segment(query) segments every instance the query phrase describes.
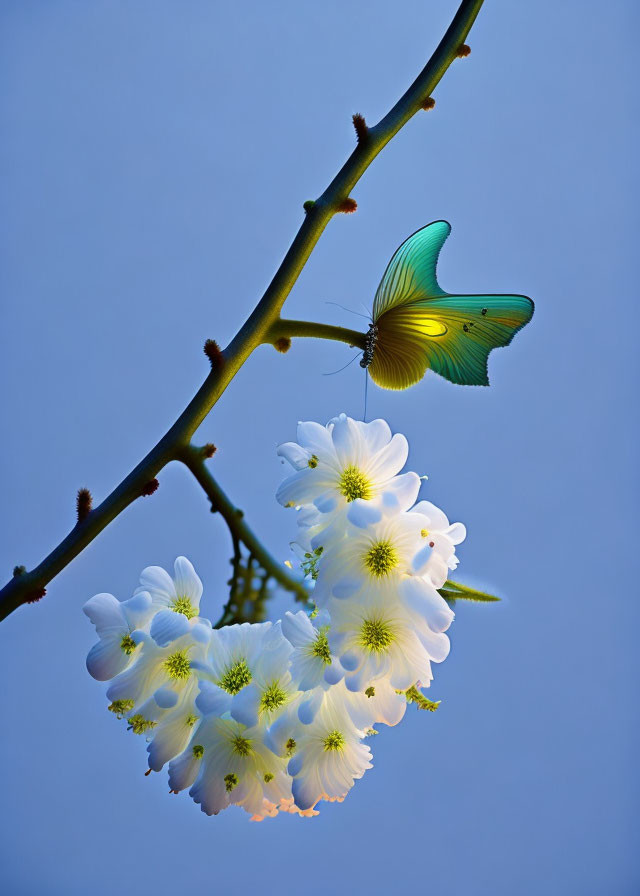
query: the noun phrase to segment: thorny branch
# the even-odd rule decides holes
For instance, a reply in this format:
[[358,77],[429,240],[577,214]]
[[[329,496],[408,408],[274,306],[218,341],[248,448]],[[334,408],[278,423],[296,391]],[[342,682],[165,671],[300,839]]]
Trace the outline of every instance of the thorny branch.
[[[304,202],[305,217],[300,228],[268,288],[252,313],[228,346],[222,351],[212,342],[207,353],[211,361],[212,369],[197,393],[177,420],[149,453],[99,505],[86,513],[69,533],[38,566],[28,572],[23,566],[16,567],[13,577],[0,592],[0,620],[5,618],[20,605],[41,599],[49,582],[95,539],[98,534],[138,497],[151,494],[157,486],[155,477],[170,461],[181,459],[194,433],[215,404],[240,368],[259,345],[292,335],[314,335],[342,339],[339,328],[327,327],[322,334],[323,325],[313,324],[315,333],[287,331],[285,322],[279,320],[281,308],[326,226],[335,214],[354,212],[357,204],[350,196],[350,192],[378,154],[403,126],[420,110],[433,108],[432,92],[448,68],[457,58],[467,55],[466,37],[482,5],[483,0],[462,0],[453,20],[429,61],[413,83],[387,114],[374,126],[368,127],[361,115],[354,118],[357,144],[349,157],[327,188],[316,200]],[[364,336],[345,329],[343,341],[360,346]]]

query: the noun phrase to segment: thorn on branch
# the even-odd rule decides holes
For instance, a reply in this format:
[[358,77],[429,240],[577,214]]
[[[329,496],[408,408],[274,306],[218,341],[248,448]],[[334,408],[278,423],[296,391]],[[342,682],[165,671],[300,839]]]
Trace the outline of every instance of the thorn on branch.
[[303,204],[303,208],[305,212],[305,213],[309,213],[314,207],[316,203],[315,204],[315,200],[306,200]]
[[356,211],[357,207],[357,203],[354,199],[350,198],[346,198],[338,203],[337,207],[337,211],[347,214],[350,214]]
[[23,565],[16,565],[13,570],[13,577],[16,577],[22,575],[26,573],[26,567]]
[[210,361],[212,370],[216,371],[220,371],[224,365],[224,357],[216,341],[211,339],[207,339],[204,346],[204,352]]
[[430,110],[434,108],[436,103],[434,98],[430,96],[426,97],[421,104],[421,108],[426,111]]
[[290,349],[291,345],[291,338],[283,336],[276,339],[273,344],[275,349],[279,352],[284,354]]
[[456,54],[458,58],[468,57],[471,53],[471,49],[469,45],[462,43],[457,49]]
[[159,482],[156,477],[152,479],[141,488],[140,496],[144,497],[149,496],[156,492],[159,487]]
[[82,488],[78,490],[76,502],[77,518],[78,524],[87,518],[92,509],[92,496],[90,492],[87,488]]
[[43,587],[35,590],[28,595],[26,599],[26,603],[31,604],[35,603],[42,599],[46,594],[46,589]]
[[215,445],[211,443],[207,443],[202,447],[201,451],[204,458],[210,459],[216,453],[217,449]]
[[357,113],[352,116],[354,128],[356,132],[357,140],[358,144],[364,143],[368,137],[369,131],[368,127],[364,118],[361,114]]

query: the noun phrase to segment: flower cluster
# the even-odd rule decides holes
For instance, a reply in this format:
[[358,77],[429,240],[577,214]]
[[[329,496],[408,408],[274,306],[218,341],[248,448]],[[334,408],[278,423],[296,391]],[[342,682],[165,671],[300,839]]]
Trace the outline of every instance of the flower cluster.
[[424,708],[436,708],[421,692],[432,680],[432,664],[445,660],[450,647],[446,633],[454,614],[438,591],[456,564],[455,547],[465,536],[464,526],[450,522],[432,503],[417,500],[421,479],[414,473],[401,473],[409,453],[406,438],[392,433],[384,420],[363,423],[341,415],[324,426],[310,422],[298,424],[297,442],[283,444],[277,451],[295,470],[280,486],[276,497],[285,506],[297,508],[298,536],[293,548],[313,597],[314,612],[287,613],[277,622],[235,624],[216,629],[198,612],[203,585],[186,557],[177,558],[173,578],[157,566],[145,569],[133,597],[121,603],[109,594],[96,594],[84,607],[100,638],[87,657],[88,670],[98,680],[109,680],[109,709],[147,740],[149,770],[160,771],[167,763],[171,792],[186,790],[206,814],[214,814],[235,803],[259,820],[283,812],[314,816],[319,800],[341,800],[371,765],[371,751],[366,741],[376,724],[397,725],[410,701]]

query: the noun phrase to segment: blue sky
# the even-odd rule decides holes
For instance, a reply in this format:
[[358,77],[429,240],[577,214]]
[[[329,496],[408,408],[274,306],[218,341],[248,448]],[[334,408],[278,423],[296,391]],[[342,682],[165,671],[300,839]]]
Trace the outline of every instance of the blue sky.
[[[449,659],[437,669],[431,696],[443,702],[437,714],[412,713],[373,743],[375,765],[342,805],[327,805],[313,822],[281,817],[256,826],[237,810],[209,819],[185,796],[169,798],[161,775],[144,778],[145,750],[105,709],[104,688],[89,678],[83,664],[94,635],[80,607],[96,591],[128,597],[143,566],[188,555],[205,581],[204,610],[215,617],[225,597],[230,547],[226,530],[183,468],[167,468],[156,496],[137,502],[53,582],[40,605],[20,609],[0,626],[2,814],[0,879],[11,896],[182,892],[192,885],[230,892],[339,892],[594,896],[637,893],[637,697],[638,553],[635,545],[637,425],[637,226],[636,5],[622,1],[519,4],[497,0],[482,10],[470,37],[472,55],[454,65],[435,92],[437,108],[414,119],[386,148],[354,191],[359,212],[332,220],[285,307],[285,314],[356,326],[358,319],[325,302],[367,308],[391,253],[406,236],[433,219],[446,218],[454,227],[440,260],[440,281],[450,292],[525,292],[537,302],[533,323],[490,358],[490,389],[455,387],[432,375],[402,394],[369,390],[369,415],[384,417],[411,442],[409,468],[430,475],[423,494],[469,527],[458,578],[504,595],[499,606],[458,606]],[[206,374],[203,340],[228,341],[260,297],[300,224],[303,201],[322,192],[353,146],[352,112],[378,121],[421,68],[454,13],[455,2],[214,3],[9,0],[1,5],[0,188],[3,408],[1,569],[35,565],[73,524],[75,490],[88,485],[98,501],[132,468],[175,418]],[[294,436],[296,420],[362,414],[364,379],[358,364],[333,377],[322,376],[350,359],[346,346],[304,340],[282,357],[266,346],[251,357],[197,436],[218,445],[213,471],[277,555],[285,557],[295,522],[273,499],[283,474],[274,447]]]

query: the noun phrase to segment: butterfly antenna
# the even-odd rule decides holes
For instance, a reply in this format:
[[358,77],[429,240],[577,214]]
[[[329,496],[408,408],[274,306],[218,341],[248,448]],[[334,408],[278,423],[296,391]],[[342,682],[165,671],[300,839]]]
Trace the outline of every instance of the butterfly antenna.
[[368,320],[372,321],[372,313],[369,312],[367,308],[364,304],[364,302],[359,303],[361,304],[361,305],[364,309],[366,313],[366,316]]
[[364,403],[364,407],[363,422],[367,423],[366,422],[367,416],[367,402],[368,384],[369,376],[367,368],[365,371],[365,382]]
[[370,315],[368,313],[365,315],[361,314],[361,313],[348,308],[338,303],[331,301],[327,301],[324,303],[336,306],[350,313],[354,314],[358,316],[364,317],[368,320],[370,319]]
[[350,360],[347,364],[335,371],[321,374],[324,376],[334,375],[341,372],[353,363],[353,361],[362,353],[357,352]]

